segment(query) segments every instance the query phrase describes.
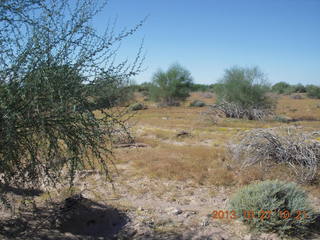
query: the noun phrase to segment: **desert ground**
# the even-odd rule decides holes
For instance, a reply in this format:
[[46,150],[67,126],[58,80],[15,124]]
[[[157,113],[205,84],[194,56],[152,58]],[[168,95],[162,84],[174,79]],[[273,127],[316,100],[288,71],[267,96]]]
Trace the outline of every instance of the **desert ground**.
[[[230,197],[241,187],[256,181],[275,179],[298,182],[296,177],[288,167],[274,164],[267,167],[256,165],[240,170],[240,163],[231,156],[228,146],[236,141],[236,137],[239,133],[259,128],[272,128],[289,127],[305,132],[319,131],[320,123],[320,100],[308,98],[304,95],[296,99],[288,95],[273,96],[278,99],[276,115],[283,116],[282,120],[258,121],[220,118],[213,122],[205,114],[209,107],[189,107],[190,101],[197,99],[209,104],[215,104],[215,98],[213,94],[197,92],[179,107],[157,107],[155,103],[143,100],[141,95],[136,95],[136,101],[143,103],[149,108],[135,112],[129,123],[135,143],[115,146],[113,163],[110,167],[112,183],[97,171],[85,169],[77,173],[74,186],[70,189],[64,182],[55,190],[23,193],[12,189],[12,197],[16,200],[15,218],[7,211],[3,211],[2,218],[6,219],[0,229],[0,239],[151,239],[243,239],[247,240],[260,239],[270,240],[281,239],[277,234],[253,232],[238,220],[212,219],[211,213],[215,210],[228,210]],[[320,212],[320,177],[311,184],[299,184],[307,192],[316,212]],[[320,239],[319,224],[310,228],[310,239]],[[75,209],[64,212],[69,201],[75,202]]]

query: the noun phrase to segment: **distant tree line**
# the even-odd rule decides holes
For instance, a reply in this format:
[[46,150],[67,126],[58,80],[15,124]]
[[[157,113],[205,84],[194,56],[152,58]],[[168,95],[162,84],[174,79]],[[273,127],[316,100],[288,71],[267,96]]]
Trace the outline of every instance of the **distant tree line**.
[[[155,73],[151,82],[146,82],[139,84],[134,84],[129,88],[133,91],[140,92],[145,96],[147,96],[156,101],[160,100],[159,99],[159,94],[166,95],[176,95],[176,100],[184,100],[189,92],[211,92],[220,94],[222,89],[224,89],[225,83],[224,81],[219,81],[218,83],[210,84],[206,84],[194,83],[193,81],[189,81],[188,84],[183,86],[183,90],[180,86],[178,91],[177,89],[178,85],[185,80],[181,79],[179,80],[170,73],[174,68],[178,68],[183,69],[184,73],[188,72],[187,76],[190,76],[190,72],[177,64],[170,67],[167,72],[159,72]],[[267,83],[264,87],[265,92],[271,92],[280,94],[306,93],[308,97],[313,98],[320,98],[320,86],[312,85],[294,84],[290,84],[282,81],[272,85]],[[238,94],[237,84],[240,88],[243,81],[244,76],[239,75],[234,78],[234,86],[236,86],[234,94]],[[238,68],[238,70],[242,69],[238,67],[234,67],[226,70],[231,76],[231,69],[236,70],[234,69]],[[162,84],[162,89],[160,85],[161,80],[162,82],[166,81],[167,87]],[[184,92],[183,97],[177,95],[181,94],[181,90]],[[242,68],[243,72],[244,71],[248,71],[249,68],[246,69]],[[259,70],[261,75],[261,71],[256,68],[255,72]],[[159,87],[155,87],[156,84]],[[176,91],[172,90],[176,88]]]
[[276,103],[274,99],[270,97],[270,93],[283,94],[304,93],[311,98],[320,98],[320,86],[312,85],[304,85],[300,84],[292,85],[285,82],[279,82],[273,85],[269,83],[264,73],[257,67],[246,68],[235,66],[225,70],[225,74],[219,82],[210,85],[194,83],[190,72],[179,64],[174,64],[169,67],[167,71],[159,70],[153,76],[151,82],[146,82],[139,85],[136,84],[131,86],[134,91],[141,92],[147,99],[155,101],[164,106],[176,106],[190,96],[190,92],[213,92],[216,96],[216,103],[213,108],[212,114],[216,115],[223,114],[227,117],[234,118],[245,118],[251,120],[260,120],[270,118],[273,114]]
[[273,93],[274,92],[279,94],[283,94],[302,93],[307,93],[308,96],[312,98],[320,98],[320,86],[312,85],[303,85],[301,84],[291,85],[285,82],[279,82],[275,84],[274,84],[271,89]]

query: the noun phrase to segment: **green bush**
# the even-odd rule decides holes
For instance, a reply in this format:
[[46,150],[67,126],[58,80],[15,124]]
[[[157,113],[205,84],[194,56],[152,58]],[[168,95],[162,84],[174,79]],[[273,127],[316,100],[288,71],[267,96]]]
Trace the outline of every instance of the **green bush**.
[[257,108],[270,106],[270,99],[266,95],[269,89],[269,86],[265,79],[264,75],[257,67],[251,68],[245,68],[235,67],[226,70],[225,75],[220,83],[222,84],[217,88],[216,93],[219,101],[224,100],[230,103],[235,103],[244,108],[249,107],[257,107]]
[[295,92],[298,93],[305,93],[306,91],[306,87],[305,86],[301,84],[296,84],[298,85],[293,85],[294,89]]
[[257,67],[251,68],[234,67],[230,69],[227,69],[223,78],[219,84],[215,85],[215,92],[217,96],[217,104],[221,111],[225,113],[226,117],[239,118],[246,118],[254,120],[260,120],[260,116],[267,116],[274,105],[274,102],[267,95],[270,89],[263,74]]
[[273,93],[274,92],[279,94],[283,94],[300,93],[304,93],[306,92],[306,88],[305,86],[301,84],[291,85],[285,82],[279,82],[275,84],[274,84],[271,89]]
[[8,193],[7,185],[18,189],[56,186],[60,180],[68,179],[71,187],[76,171],[85,167],[96,168],[110,178],[108,166],[112,166],[112,153],[111,142],[119,131],[129,134],[126,109],[101,109],[98,115],[91,111],[94,107],[101,108],[100,103],[105,103],[104,99],[96,105],[95,100],[107,95],[112,107],[120,99],[117,90],[127,87],[126,83],[141,70],[142,58],[139,51],[132,64],[122,61],[115,61],[115,56],[122,40],[135,33],[142,22],[131,29],[118,32],[109,30],[108,26],[98,31],[91,23],[92,19],[104,11],[105,1],[94,1],[80,0],[73,4],[68,1],[56,1],[29,0],[25,1],[0,1],[0,40],[1,44],[0,59],[0,197],[0,203],[4,201],[3,193]]
[[146,109],[146,106],[141,103],[136,103],[132,105],[131,104],[130,109],[133,111],[143,110]]
[[197,100],[195,100],[191,102],[190,105],[192,107],[204,107],[206,105],[203,101]]
[[160,70],[154,74],[151,87],[150,88],[150,95],[151,99],[161,103],[161,105],[165,105],[169,106],[176,105],[176,103],[180,101],[184,101],[188,96],[189,98],[189,93],[191,89],[192,79],[190,72],[178,64],[174,64],[165,72]]
[[320,87],[313,85],[310,85],[306,86],[306,88],[308,97],[320,99]]
[[271,89],[273,93],[274,92],[280,94],[289,94],[294,92],[294,88],[289,84],[285,82],[277,82],[279,83],[274,84]]
[[[277,181],[265,181],[258,183],[249,185],[239,190],[233,197],[230,202],[231,208],[244,223],[248,224],[251,228],[259,231],[276,232],[281,235],[306,234],[308,226],[315,221],[315,215],[308,202],[307,194],[294,183],[288,183]],[[247,211],[254,211],[254,217],[250,218]],[[288,211],[291,215],[290,217],[286,218],[285,211]],[[262,210],[266,211],[264,216]],[[271,211],[270,216],[267,211]]]
[[143,82],[145,83],[141,83],[140,85],[137,85],[135,90],[141,93],[143,93],[141,94],[145,97],[149,97],[150,93],[150,89],[152,85],[152,83],[150,82]]

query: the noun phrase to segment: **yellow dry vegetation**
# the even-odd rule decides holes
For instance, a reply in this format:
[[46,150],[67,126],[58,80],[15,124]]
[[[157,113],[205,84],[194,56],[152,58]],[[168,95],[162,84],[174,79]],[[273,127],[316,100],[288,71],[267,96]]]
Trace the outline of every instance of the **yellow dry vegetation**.
[[[144,143],[149,147],[116,150],[116,164],[129,163],[133,170],[133,175],[149,176],[155,178],[174,180],[191,181],[197,184],[232,185],[247,184],[253,181],[269,179],[295,180],[294,175],[288,167],[271,165],[267,167],[253,166],[241,171],[237,162],[231,160],[227,147],[237,134],[243,131],[258,128],[267,128],[283,126],[296,126],[303,131],[310,131],[319,130],[320,124],[320,100],[310,99],[304,96],[300,99],[294,99],[289,96],[277,96],[278,100],[276,114],[300,120],[293,122],[285,123],[277,121],[254,121],[224,118],[219,123],[214,124],[205,119],[202,114],[208,107],[189,107],[189,103],[196,99],[204,101],[208,104],[213,104],[216,98],[201,93],[193,93],[189,99],[179,107],[166,107],[158,108],[153,102],[144,102],[149,108],[145,110],[139,111],[131,121],[135,123],[133,130],[137,142]],[[186,131],[191,135],[177,137],[177,132]],[[320,185],[316,184],[315,189]]]

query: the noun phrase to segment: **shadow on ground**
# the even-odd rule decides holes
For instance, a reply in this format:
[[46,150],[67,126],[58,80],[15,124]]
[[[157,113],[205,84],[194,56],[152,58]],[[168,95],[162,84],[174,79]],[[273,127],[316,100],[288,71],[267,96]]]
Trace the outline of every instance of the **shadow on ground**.
[[[164,239],[170,240],[187,239],[191,239],[192,235],[185,232],[180,233],[168,231],[169,232],[145,231],[138,232],[130,226],[130,220],[126,213],[115,208],[98,203],[78,195],[75,195],[59,203],[52,204],[45,208],[41,208],[30,210],[26,210],[14,218],[6,220],[0,222],[0,239],[7,240],[60,240],[94,240],[133,239],[142,240],[153,239],[157,240]],[[209,239],[207,238],[196,238],[199,239]]]
[[320,213],[316,213],[316,215],[315,222],[309,226],[309,230],[310,230],[309,234],[310,238],[313,238],[318,237],[319,240],[320,234]]
[[0,185],[0,188],[3,192],[10,193],[20,196],[28,197],[29,196],[38,196],[42,194],[44,192],[42,191],[37,189],[33,189],[29,188],[29,189],[13,187],[13,186],[4,185]]
[[65,199],[62,203],[56,204],[46,208],[41,208],[34,210],[26,210],[17,217],[0,222],[0,239],[20,239],[29,240],[46,239],[50,240],[75,239],[116,239],[113,237],[119,233],[129,220],[126,214],[114,208],[94,202],[79,195],[76,195],[72,197]]

